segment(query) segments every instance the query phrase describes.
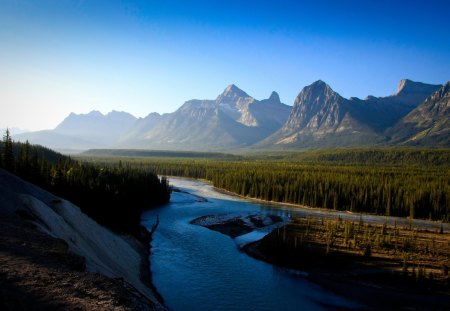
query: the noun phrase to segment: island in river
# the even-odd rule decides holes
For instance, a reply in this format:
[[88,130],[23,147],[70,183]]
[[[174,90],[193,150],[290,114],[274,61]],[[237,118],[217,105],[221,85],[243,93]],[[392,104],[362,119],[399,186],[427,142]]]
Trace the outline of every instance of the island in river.
[[[260,240],[246,244],[241,249],[253,257],[277,265],[305,272],[307,278],[327,289],[358,302],[370,309],[446,310],[450,304],[450,279],[448,272],[450,262],[450,236],[443,228],[437,229],[417,227],[412,224],[388,224],[387,218],[384,223],[365,223],[362,219],[358,221],[316,216],[296,217],[283,226],[276,228]],[[227,235],[233,238],[248,233],[252,230],[273,224],[277,221],[267,221],[272,216],[250,215],[237,216],[215,215],[207,215],[191,220],[192,224],[200,225]],[[267,219],[263,221],[252,222],[252,219]],[[258,226],[251,225],[256,222]]]

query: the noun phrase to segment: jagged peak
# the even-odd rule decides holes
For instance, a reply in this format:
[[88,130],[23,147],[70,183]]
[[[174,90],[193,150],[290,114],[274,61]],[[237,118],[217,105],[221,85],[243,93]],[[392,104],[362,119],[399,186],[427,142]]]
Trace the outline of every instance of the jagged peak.
[[378,99],[377,98],[377,97],[372,95],[367,95],[369,96],[366,96],[364,100],[369,101]]
[[330,86],[328,84],[321,80],[317,80],[310,85],[305,87],[304,89],[319,90],[332,90]]
[[127,111],[122,111],[112,110],[112,111],[106,114],[105,117],[127,117],[131,118],[136,119],[136,117],[130,113],[126,112]]
[[450,81],[449,81],[446,83],[439,89],[426,100],[430,99],[438,100],[442,99],[442,98],[450,96]]
[[162,115],[157,112],[153,112],[149,113],[146,117],[157,117]]
[[98,117],[98,116],[102,117],[104,116],[100,111],[96,110],[93,110],[87,113],[82,113],[76,114],[78,113],[71,112],[66,118],[86,117]]
[[416,82],[409,79],[401,79],[399,83],[397,88],[397,92],[393,95],[397,95],[419,93],[426,92],[430,89],[443,86],[441,85],[436,85],[428,84],[420,82]]
[[249,95],[234,84],[231,84],[227,86],[221,95],[218,96],[220,97],[249,97]]
[[413,81],[409,79],[401,79],[399,83],[397,89],[396,95],[400,94],[401,92],[410,87],[414,84],[414,81]]
[[276,91],[273,91],[268,99],[268,100],[272,102],[281,103],[281,101],[279,95]]
[[308,94],[331,93],[335,93],[328,84],[321,80],[318,80],[316,81],[310,85],[303,88],[301,92],[301,93]]
[[92,111],[87,114],[87,115],[92,116],[104,116],[100,111],[96,110],[92,110]]
[[316,81],[311,84],[310,86],[329,86],[322,80],[320,79]]
[[114,115],[125,114],[129,114],[128,112],[122,111],[113,110],[106,114],[107,115]]

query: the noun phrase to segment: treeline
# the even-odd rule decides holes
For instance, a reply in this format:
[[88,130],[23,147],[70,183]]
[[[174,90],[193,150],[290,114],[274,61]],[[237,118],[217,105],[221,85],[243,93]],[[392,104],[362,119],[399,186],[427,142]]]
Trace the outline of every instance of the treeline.
[[127,166],[103,167],[96,165],[79,162],[42,146],[35,146],[28,143],[19,143],[13,142],[8,131],[0,145],[0,167],[5,169],[55,194],[72,202],[80,207],[82,211],[91,217],[99,223],[119,232],[135,234],[139,232],[140,217],[142,210],[156,205],[166,203],[170,198],[170,188],[165,178],[159,179],[156,174],[148,170],[144,171]]
[[233,159],[237,160],[243,157],[231,154],[214,152],[181,151],[159,150],[150,150],[128,149],[91,149],[82,153],[82,156],[95,157],[154,157],[161,158],[159,157],[182,158],[200,158],[223,159]]
[[[358,213],[371,213],[381,215],[408,217],[448,221],[450,220],[450,166],[411,166],[407,165],[391,166],[351,165],[309,164],[281,161],[237,161],[161,159],[128,159],[127,163],[136,168],[155,171],[159,174],[206,179],[212,182],[215,187],[222,188],[240,195],[271,201],[291,203],[314,207],[342,210]],[[113,159],[98,160],[104,164],[118,161]]]
[[247,154],[247,157],[258,160],[272,160],[279,161],[328,164],[353,165],[388,166],[448,166],[450,162],[450,149],[440,149],[402,148],[383,148],[348,148],[329,150],[320,150],[293,152],[291,151],[272,151],[260,153]]

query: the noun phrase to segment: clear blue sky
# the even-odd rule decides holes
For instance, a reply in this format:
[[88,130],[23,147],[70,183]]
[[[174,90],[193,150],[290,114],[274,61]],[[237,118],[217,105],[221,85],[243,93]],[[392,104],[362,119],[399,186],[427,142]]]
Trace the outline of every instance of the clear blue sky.
[[48,0],[0,0],[0,128],[8,126],[35,130],[55,127],[69,112],[86,113],[96,108],[104,113],[114,110],[125,110],[141,118],[151,112],[173,112],[185,101],[194,98],[215,98],[229,83],[234,83],[257,99],[267,98],[273,89],[279,93],[283,102],[292,105],[301,88],[321,78],[344,97],[384,96],[394,93],[400,79],[405,78],[430,83],[444,83],[450,79],[450,0],[408,1],[345,1],[190,1]]

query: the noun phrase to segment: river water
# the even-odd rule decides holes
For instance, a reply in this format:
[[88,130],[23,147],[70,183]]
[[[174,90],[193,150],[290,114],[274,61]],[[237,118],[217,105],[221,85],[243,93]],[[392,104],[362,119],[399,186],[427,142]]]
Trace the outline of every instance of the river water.
[[[258,213],[265,214],[276,214],[287,218],[292,210],[249,202],[216,191],[207,183],[192,180],[171,178],[170,183],[174,186],[189,193],[173,192],[170,204],[155,210],[144,212],[141,222],[150,229],[159,215],[160,223],[153,237],[152,245],[151,266],[154,284],[169,308],[176,311],[187,310],[323,310],[341,308],[354,308],[355,304],[324,290],[306,279],[301,273],[271,265],[252,258],[240,251],[238,245],[244,241],[261,237],[265,232],[258,232],[247,235],[248,239],[242,238],[232,239],[227,236],[200,226],[190,224],[190,221],[200,216],[215,214],[228,214],[245,215]],[[199,202],[197,195],[206,198],[208,202]]]
[[[158,209],[145,212],[142,217],[142,223],[150,229],[159,216],[160,223],[153,237],[152,245],[151,266],[154,284],[169,308],[176,311],[189,310],[321,310],[358,308],[357,304],[336,295],[307,280],[302,273],[287,269],[277,267],[250,257],[238,249],[240,244],[261,238],[268,230],[260,230],[234,239],[215,231],[199,226],[190,224],[191,220],[201,216],[221,214],[228,215],[275,214],[287,219],[293,214],[309,214],[319,213],[327,217],[337,217],[336,213],[329,213],[322,210],[305,209],[256,203],[218,192],[209,184],[201,181],[177,178],[170,178],[170,184],[184,192],[173,192],[170,203]],[[365,216],[363,221],[380,221],[380,216]],[[339,213],[340,217],[358,219],[360,215],[351,215]],[[390,218],[388,222],[405,220]],[[202,202],[199,197],[206,198],[208,202]],[[422,225],[420,221],[414,225]],[[434,225],[427,222],[427,226]]]

